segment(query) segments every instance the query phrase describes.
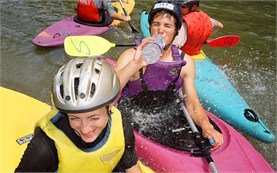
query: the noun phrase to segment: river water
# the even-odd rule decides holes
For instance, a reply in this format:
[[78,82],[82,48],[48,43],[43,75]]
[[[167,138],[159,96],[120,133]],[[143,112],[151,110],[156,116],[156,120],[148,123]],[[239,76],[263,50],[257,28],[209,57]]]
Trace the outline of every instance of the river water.
[[[228,48],[211,48],[205,45],[204,50],[211,60],[225,72],[229,79],[253,110],[257,112],[262,120],[269,126],[272,131],[276,134],[276,31],[276,1],[205,1],[201,3],[201,8],[214,18],[220,21],[224,24],[224,28],[212,37],[231,34],[236,34],[240,36],[241,42],[236,47]],[[75,13],[76,8],[75,1],[68,1],[57,0],[53,1],[29,0],[20,1],[10,0],[1,0],[1,56],[0,60],[1,70],[1,86],[9,88],[26,94],[36,98],[44,102],[50,103],[50,90],[53,77],[59,68],[71,59],[64,52],[63,47],[51,48],[43,48],[34,46],[31,41],[43,29],[55,22]],[[128,25],[124,24],[120,26],[113,28],[102,36],[112,42],[119,43],[131,43],[139,36],[132,34]],[[277,143],[266,144],[258,141],[244,134],[244,135],[253,145],[266,159],[275,170],[277,168],[276,153],[276,149]],[[132,14],[133,23],[135,27],[139,29],[139,22],[140,12],[144,9],[149,10],[153,1],[149,0],[138,1]],[[112,48],[106,55],[116,60],[125,48]]]

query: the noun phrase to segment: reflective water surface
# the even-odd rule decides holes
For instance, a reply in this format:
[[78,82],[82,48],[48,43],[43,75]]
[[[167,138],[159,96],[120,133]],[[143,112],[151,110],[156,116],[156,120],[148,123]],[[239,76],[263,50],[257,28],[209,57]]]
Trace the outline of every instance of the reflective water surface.
[[[243,97],[255,111],[259,114],[261,119],[276,133],[276,1],[253,1],[249,2],[221,1],[201,2],[201,8],[214,18],[220,20],[224,25],[225,28],[212,37],[231,34],[238,34],[242,40],[238,46],[230,48],[211,48],[207,46],[204,47],[205,52],[212,60],[217,65],[226,73],[232,83]],[[63,47],[49,48],[43,48],[34,46],[31,41],[43,29],[55,22],[75,13],[76,8],[75,1],[64,1],[60,0],[52,1],[31,0],[19,1],[13,1],[1,0],[1,86],[16,90],[36,98],[44,102],[50,103],[50,90],[53,77],[59,68],[71,59],[64,52]],[[127,23],[120,26],[113,28],[102,36],[110,41],[117,43],[132,43],[139,35],[133,35]],[[276,142],[271,144],[264,144],[246,135],[244,135],[276,170],[277,165],[276,156]],[[137,1],[134,12],[132,13],[133,25],[139,29],[139,21],[140,13],[143,9],[150,10],[150,4],[154,2],[150,0]],[[126,48],[112,48],[106,55],[116,60],[118,56]]]

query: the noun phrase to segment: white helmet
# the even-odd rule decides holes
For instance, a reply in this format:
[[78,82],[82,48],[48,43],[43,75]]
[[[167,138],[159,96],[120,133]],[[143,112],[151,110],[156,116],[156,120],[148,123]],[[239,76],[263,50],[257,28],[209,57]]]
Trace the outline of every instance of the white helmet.
[[59,70],[54,79],[53,88],[53,98],[55,106],[62,112],[71,113],[78,113],[90,111],[94,110],[107,105],[115,100],[119,92],[120,88],[120,83],[111,65],[104,60],[99,58],[75,58],[70,61],[62,67]]

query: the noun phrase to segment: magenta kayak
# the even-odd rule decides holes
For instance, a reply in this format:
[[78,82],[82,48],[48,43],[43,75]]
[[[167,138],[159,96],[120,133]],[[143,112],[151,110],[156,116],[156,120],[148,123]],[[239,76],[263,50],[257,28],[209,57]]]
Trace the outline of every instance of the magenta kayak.
[[[213,151],[211,155],[214,161],[219,172],[275,172],[263,157],[243,136],[230,126],[221,120],[211,113],[207,112],[209,116],[218,126],[222,132],[224,139],[224,144],[220,148]],[[174,149],[168,148],[156,142],[152,141],[141,134],[135,131],[136,141],[136,147],[139,158],[144,163],[152,169],[157,172],[210,172],[209,167],[206,160],[202,157],[197,157],[191,156],[190,152],[184,151],[179,151]]]
[[[32,41],[34,45],[45,47],[50,47],[59,46],[63,45],[64,41],[65,38],[70,35],[72,36],[79,35],[100,35],[106,32],[113,26],[117,26],[122,23],[122,21],[114,20],[113,20],[107,15],[106,14],[105,19],[103,22],[99,23],[89,23],[82,21],[75,17],[77,15],[72,15],[74,16],[71,16],[56,22],[45,29],[38,34]],[[135,5],[135,1],[133,0],[129,0],[125,2],[123,2],[123,3],[126,10],[129,15],[133,10]],[[116,2],[112,2],[112,4],[115,8],[119,14],[123,14],[123,10],[119,2],[115,1]]]
[[57,22],[45,29],[32,40],[33,44],[40,46],[48,47],[53,46],[58,46],[63,45],[64,40],[67,36],[72,35],[99,35],[109,30],[109,26],[91,26],[78,23],[74,21],[74,15]]

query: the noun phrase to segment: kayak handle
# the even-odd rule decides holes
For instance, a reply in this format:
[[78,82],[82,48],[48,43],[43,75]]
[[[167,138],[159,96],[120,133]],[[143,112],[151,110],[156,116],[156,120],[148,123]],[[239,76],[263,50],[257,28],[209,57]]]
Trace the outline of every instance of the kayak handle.
[[260,122],[258,117],[257,115],[253,110],[249,109],[245,109],[244,112],[244,116],[245,116],[247,120],[254,122],[258,122],[264,129],[264,132],[270,134],[271,132]]
[[253,110],[249,109],[245,109],[244,111],[244,115],[246,118],[247,119],[250,121],[254,122],[258,122],[259,120],[258,116],[257,115]]

